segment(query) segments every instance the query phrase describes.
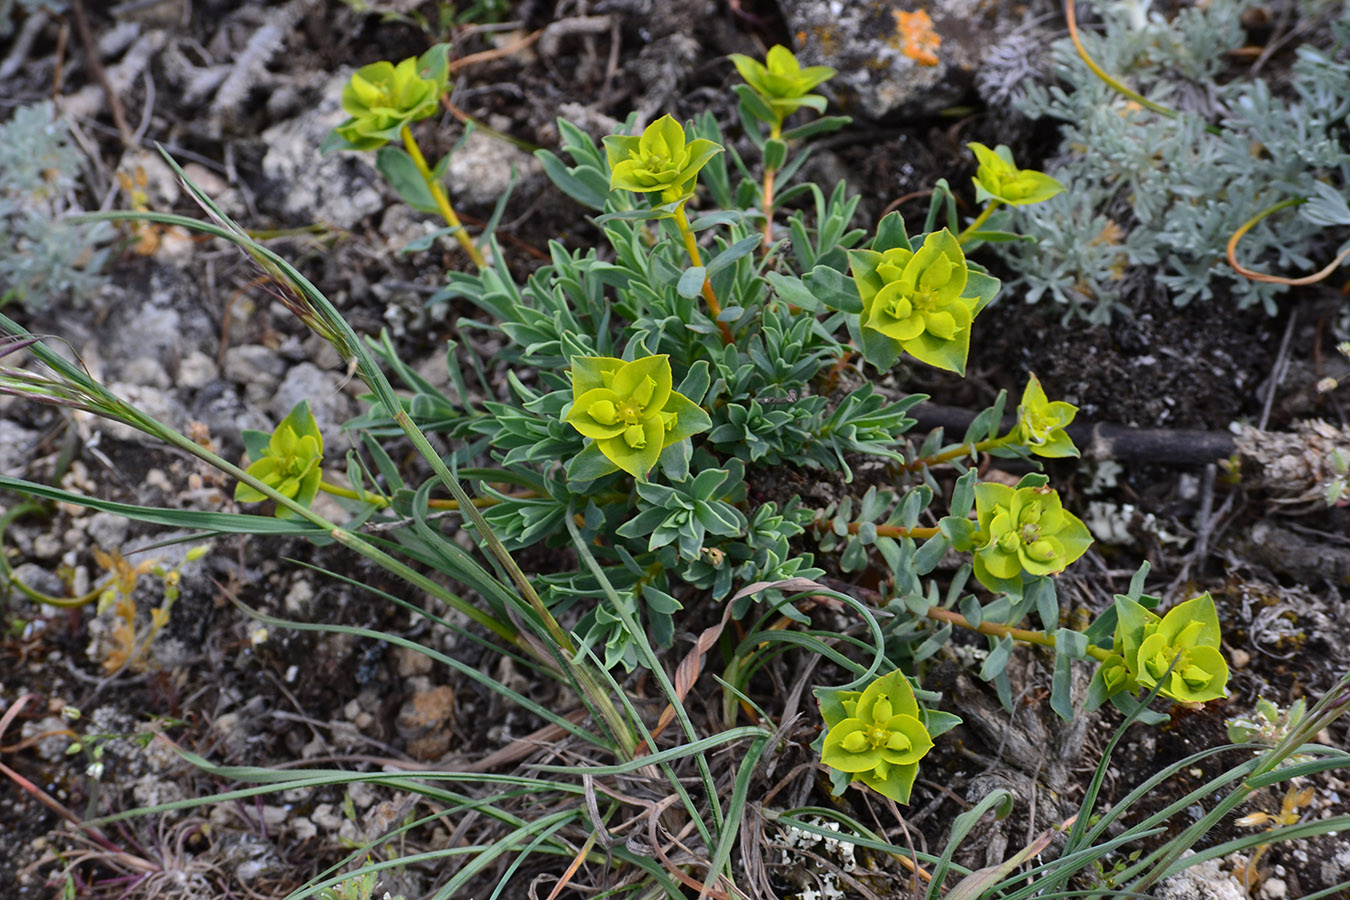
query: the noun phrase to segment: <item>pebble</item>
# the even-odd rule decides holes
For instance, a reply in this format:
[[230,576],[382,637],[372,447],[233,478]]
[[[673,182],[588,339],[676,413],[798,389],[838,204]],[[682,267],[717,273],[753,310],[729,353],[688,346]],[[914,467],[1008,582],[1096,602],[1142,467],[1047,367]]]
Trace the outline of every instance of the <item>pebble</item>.
[[396,722],[396,729],[405,742],[406,751],[417,760],[430,760],[442,756],[450,748],[454,700],[454,692],[449,686],[441,685],[417,694],[404,703],[399,712]]
[[177,382],[180,386],[193,390],[198,390],[219,377],[220,372],[215,360],[205,353],[199,350],[193,350],[179,362]]

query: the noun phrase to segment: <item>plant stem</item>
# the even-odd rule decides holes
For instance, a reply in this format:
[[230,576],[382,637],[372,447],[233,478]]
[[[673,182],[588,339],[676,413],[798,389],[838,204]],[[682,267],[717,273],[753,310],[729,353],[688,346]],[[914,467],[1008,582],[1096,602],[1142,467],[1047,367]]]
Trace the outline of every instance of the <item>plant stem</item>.
[[913,472],[925,467],[931,467],[969,455],[982,453],[1003,445],[1007,442],[1006,437],[1000,438],[995,438],[973,443],[965,443],[958,446],[931,456],[919,457],[904,464],[901,468],[906,471]]
[[[675,211],[674,219],[682,237],[691,262],[696,267],[703,265],[697,243],[688,221],[682,203]],[[702,288],[702,294],[707,305],[710,316],[716,321],[720,329],[724,346],[734,342],[729,326],[718,318],[721,314],[722,310],[709,279],[705,278]]]
[[[1065,0],[1065,15],[1068,32],[1079,56],[1085,64],[1103,83],[1123,96],[1136,102],[1142,106],[1168,118],[1174,119],[1180,117],[1178,112],[1148,99],[1125,85],[1107,73],[1090,57],[1080,38],[1077,26],[1074,0]],[[1222,135],[1222,129],[1213,125],[1206,125],[1206,131],[1215,135]]]
[[[773,226],[775,182],[776,170],[766,164],[763,179],[763,190],[762,203],[765,219],[763,228],[764,240],[764,249],[766,254],[771,250],[773,242],[772,234]],[[779,140],[781,135],[781,122],[775,122],[770,129],[770,140]]]
[[[390,504],[389,500],[381,496],[367,492],[359,493],[355,490],[326,482],[320,482],[319,489],[331,495],[365,502],[380,508],[387,508]],[[443,499],[430,499],[428,503],[430,508],[444,510],[460,510],[459,500]],[[488,508],[504,501],[495,497],[472,497],[472,504],[478,508]],[[505,496],[510,499],[531,499],[539,496],[535,491],[528,491]]]
[[229,476],[254,488],[301,518],[327,531],[335,541],[376,563],[391,573],[434,596],[499,637],[517,646],[523,646],[518,632],[401,561],[373,545],[363,537],[340,527],[309,508],[278,492],[270,486],[174,430],[128,406],[129,414],[139,422],[139,429],[206,462]]
[[[905,538],[926,539],[936,536],[939,532],[938,527],[920,526],[906,527],[902,526],[879,524],[876,528],[877,537],[886,537],[900,539]],[[854,522],[848,524],[848,530],[851,535],[859,533],[862,523]]]
[[488,269],[488,263],[467,233],[462,223],[453,209],[443,188],[429,167],[408,125],[404,125],[401,130],[401,135],[405,148],[415,164],[434,200],[443,219],[454,230],[454,236],[479,270]]
[[975,220],[959,233],[957,239],[959,244],[964,246],[986,222],[995,210],[1003,204],[1000,200],[992,199]]
[[[962,615],[951,610],[933,606],[924,614],[930,619],[947,623],[995,637],[1008,637],[1021,642],[1054,649],[1056,645],[1055,637],[1044,632],[1018,628],[991,622],[982,622],[977,627]],[[1089,645],[1087,651],[1095,660],[1104,661],[1111,655],[1108,649]]]
[[1233,234],[1227,243],[1226,250],[1227,259],[1232,268],[1239,274],[1254,281],[1293,286],[1304,286],[1316,283],[1330,276],[1350,254],[1350,247],[1345,248],[1323,269],[1311,275],[1295,278],[1265,274],[1248,269],[1237,262],[1236,255],[1237,244],[1246,233],[1267,216],[1286,208],[1301,205],[1307,202],[1307,198],[1295,197],[1280,202],[1261,211],[1240,226]]

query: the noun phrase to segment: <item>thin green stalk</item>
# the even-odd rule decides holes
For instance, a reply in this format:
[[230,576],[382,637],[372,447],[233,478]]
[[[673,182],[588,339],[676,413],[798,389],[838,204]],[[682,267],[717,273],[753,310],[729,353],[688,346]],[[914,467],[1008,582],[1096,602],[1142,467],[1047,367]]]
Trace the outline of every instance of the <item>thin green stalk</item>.
[[1004,446],[1009,443],[1010,434],[1005,436],[972,443],[964,443],[956,447],[930,456],[920,457],[903,464],[902,468],[906,471],[917,471],[925,467],[931,467],[970,455],[975,455]]
[[[764,250],[766,254],[771,250],[773,242],[772,235],[773,226],[775,182],[776,170],[766,164],[763,179],[763,197],[762,202],[765,219],[763,228],[764,240]],[[781,136],[781,121],[771,124],[769,140],[778,140]]]
[[963,246],[970,240],[987,221],[996,209],[1002,205],[1002,201],[995,199],[991,199],[985,208],[974,221],[973,221],[957,235],[958,243]]
[[[618,617],[636,645],[644,663],[655,678],[672,707],[688,740],[694,742],[698,740],[697,732],[673,685],[646,637],[645,631],[622,602],[581,535],[575,521],[573,504],[569,503],[568,513],[564,519],[576,551],[582,563],[592,572],[609,602],[613,613]],[[724,817],[716,790],[716,785],[705,757],[699,753],[695,758],[712,811],[716,830],[723,828]]]
[[488,269],[488,263],[470,237],[450,203],[444,189],[429,167],[417,143],[409,126],[405,124],[400,133],[406,150],[417,168],[433,198],[441,217],[454,230],[453,235],[479,270]]
[[[1080,58],[1089,69],[1104,83],[1118,93],[1159,114],[1172,119],[1178,118],[1180,114],[1176,111],[1150,100],[1125,85],[1107,73],[1091,58],[1081,40],[1076,21],[1075,0],[1065,0],[1065,16],[1069,34]],[[1206,125],[1206,131],[1215,135],[1221,135],[1223,130],[1213,125]]]
[[[674,219],[692,264],[697,267],[703,265],[699,249],[682,204],[675,210]],[[709,279],[705,278],[701,290],[710,316],[718,323],[724,345],[733,343],[734,339],[727,323],[720,319],[722,309]]]
[[[1057,646],[1054,635],[1039,631],[1018,628],[991,622],[981,622],[977,627],[962,615],[954,611],[933,606],[925,614],[928,618],[957,626],[995,637],[1008,637],[1021,642],[1053,649]],[[1090,645],[1086,648],[1088,654],[1099,661],[1105,661],[1111,656],[1111,652],[1105,648]]]

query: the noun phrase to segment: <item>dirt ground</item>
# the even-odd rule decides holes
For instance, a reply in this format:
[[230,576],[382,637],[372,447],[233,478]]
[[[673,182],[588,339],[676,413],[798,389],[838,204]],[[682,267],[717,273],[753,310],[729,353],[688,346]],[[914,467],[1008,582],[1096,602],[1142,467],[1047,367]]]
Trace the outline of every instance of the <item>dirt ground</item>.
[[[40,606],[11,590],[0,648],[0,716],[32,694],[0,734],[0,879],[12,897],[281,897],[342,856],[358,825],[393,800],[370,791],[327,791],[124,823],[108,833],[118,848],[173,876],[153,880],[17,786],[22,779],[77,817],[103,814],[226,788],[139,739],[157,732],[218,763],[259,765],[341,759],[356,769],[390,759],[448,764],[480,757],[539,724],[411,654],[351,636],[259,628],[230,602],[278,615],[431,638],[427,624],[304,563],[392,592],[400,586],[358,559],[296,541],[218,540],[200,561],[183,562],[183,546],[153,552],[182,571],[177,600],[152,653],[110,676],[108,614]],[[1350,620],[1342,612],[1350,579],[1348,509],[1285,502],[1254,473],[1196,461],[1188,446],[1230,440],[1238,420],[1282,432],[1311,417],[1345,425],[1344,390],[1318,390],[1319,380],[1340,374],[1330,326],[1344,305],[1336,280],[1290,294],[1275,318],[1216,300],[1179,309],[1143,285],[1133,317],[1094,327],[1008,295],[980,317],[964,381],[917,365],[897,368],[891,382],[947,407],[977,411],[1036,372],[1051,397],[1078,404],[1082,422],[1162,430],[1161,450],[1049,465],[1053,482],[1100,536],[1090,553],[1061,579],[1060,596],[1076,610],[1100,611],[1147,558],[1151,590],[1172,602],[1208,589],[1218,601],[1233,672],[1229,698],[1154,729],[1134,728],[1114,757],[1103,796],[1115,801],[1163,765],[1227,740],[1225,722],[1266,699],[1284,707],[1332,688],[1350,660]],[[128,206],[113,170],[120,158],[147,171],[146,205],[196,214],[143,151],[160,141],[246,226],[270,230],[319,228],[274,242],[367,334],[390,327],[403,357],[425,372],[442,365],[444,340],[482,341],[452,324],[473,307],[426,310],[445,270],[466,265],[451,246],[403,256],[396,249],[427,226],[352,157],[319,164],[312,152],[353,66],[420,53],[434,39],[418,26],[334,0],[165,0],[150,3],[80,4],[97,51],[89,52],[76,14],[51,17],[0,85],[0,112],[59,93],[70,98],[87,162],[86,208]],[[538,29],[552,29],[532,47],[465,65],[452,99],[457,110],[516,141],[466,144],[459,209],[471,226],[489,219],[505,154],[521,164],[521,179],[498,233],[517,277],[544,263],[549,239],[580,247],[597,234],[580,208],[550,186],[520,147],[556,147],[559,113],[598,135],[636,108],[687,117],[710,107],[724,124],[735,122],[728,52],[756,53],[792,38],[774,3],[610,3],[528,0],[507,6],[503,26],[447,28],[453,58],[505,47]],[[266,429],[283,397],[314,395],[338,421],[360,409],[334,357],[259,288],[236,255],[172,233],[158,254],[118,253],[109,287],[89,305],[15,314],[32,331],[62,336],[95,371],[200,428],[200,437],[237,458],[240,427]],[[1071,812],[1119,717],[1104,711],[1065,725],[1049,710],[1047,661],[1028,652],[1014,663],[1015,716],[952,653],[922,677],[965,722],[926,759],[906,818],[920,844],[941,848],[951,819],[994,786],[1014,791],[1018,812],[981,832],[968,863],[995,862]],[[4,397],[4,474],[51,480],[127,503],[229,506],[232,485],[197,464],[90,421]],[[998,144],[1006,111],[977,110],[960,119],[921,115],[855,123],[826,142],[813,164],[815,175],[867,186],[855,224],[870,228],[886,205],[941,178],[969,185],[965,140]],[[3,529],[3,552],[27,582],[57,594],[103,573],[93,546],[143,547],[166,535],[61,506],[17,517]],[[1275,847],[1261,860],[1266,879],[1295,899],[1350,876],[1350,843],[1341,838]],[[788,467],[751,491],[835,500],[846,487]],[[1350,812],[1350,793],[1335,772],[1316,777],[1308,818]],[[1052,149],[1054,129],[1027,124],[1013,149],[1029,168]],[[1191,766],[1157,806],[1238,762],[1232,752]],[[719,605],[691,596],[682,630],[694,634],[721,615]],[[423,149],[439,156],[464,133],[448,114]],[[164,579],[144,572],[134,596],[144,612],[162,601]],[[426,871],[389,886],[419,897],[437,884]],[[829,804],[825,788],[806,780],[800,802]],[[774,876],[779,897],[806,896],[785,876]],[[388,8],[426,14],[436,3],[388,2]],[[1344,721],[1320,739],[1346,747]],[[1283,794],[1269,793],[1257,807],[1275,813]],[[753,689],[769,696],[782,687],[767,676]],[[1213,840],[1251,832],[1227,822]]]

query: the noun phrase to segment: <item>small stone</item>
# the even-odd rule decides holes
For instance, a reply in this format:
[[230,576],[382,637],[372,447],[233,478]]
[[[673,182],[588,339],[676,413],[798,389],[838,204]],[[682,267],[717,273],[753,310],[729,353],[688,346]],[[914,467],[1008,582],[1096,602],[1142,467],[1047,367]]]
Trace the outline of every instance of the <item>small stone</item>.
[[62,759],[71,743],[70,725],[58,716],[50,716],[40,720],[25,722],[20,733],[25,740],[40,735],[45,735],[36,742],[36,751],[39,757],[49,762],[55,762]]
[[320,158],[316,150],[330,131],[348,117],[338,103],[348,76],[345,72],[334,75],[332,82],[318,91],[319,103],[299,116],[287,119],[263,132],[261,139],[266,151],[261,164],[263,175],[270,186],[261,199],[269,212],[274,210],[292,224],[322,221],[344,230],[353,228],[365,218],[385,208],[388,204],[382,192],[384,180],[374,168],[374,154],[336,153]]
[[295,817],[290,820],[288,824],[288,828],[293,838],[298,841],[302,842],[316,837],[318,830],[316,826],[310,819]]
[[417,694],[403,704],[396,721],[396,728],[405,742],[407,752],[415,758],[422,760],[434,759],[444,754],[450,747],[454,699],[454,691],[448,686],[442,685]]
[[1235,648],[1230,653],[1229,660],[1234,669],[1240,669],[1244,668],[1250,663],[1251,657],[1250,653],[1240,648]]
[[317,806],[311,814],[310,819],[319,827],[328,831],[334,831],[339,828],[344,820],[340,812],[336,810],[333,804],[324,803]]
[[86,526],[88,534],[103,550],[108,551],[121,548],[126,541],[129,530],[129,522],[126,518],[103,512],[99,512],[90,517]]
[[1263,882],[1259,892],[1260,896],[1264,900],[1283,900],[1288,894],[1288,886],[1286,882],[1279,878],[1268,878]]
[[364,809],[370,806],[376,799],[376,792],[368,782],[354,781],[347,786],[347,792],[357,809]]
[[292,584],[285,597],[284,602],[287,613],[293,615],[303,615],[314,596],[313,586],[308,581],[297,581]]
[[64,548],[63,542],[55,534],[43,533],[33,539],[33,554],[37,559],[48,560],[54,559],[60,556]]
[[340,391],[346,376],[342,372],[326,371],[308,362],[291,367],[276,389],[267,407],[277,421],[281,421],[300,401],[308,401],[310,409],[325,439],[325,456],[340,457],[348,441],[338,429],[352,414],[354,409],[352,400]]
[[415,649],[401,646],[393,649],[397,673],[400,678],[406,678],[416,675],[423,675],[429,673],[433,667],[433,660],[425,654]]
[[143,356],[131,360],[122,367],[121,380],[131,383],[165,389],[171,387],[171,381],[167,372],[158,360]]
[[473,131],[451,156],[448,165],[448,183],[455,192],[457,200],[463,199],[473,204],[491,207],[506,190],[513,176],[512,167],[521,180],[542,169],[541,164],[530,155],[481,131]]
[[219,377],[219,369],[214,359],[201,351],[194,350],[181,360],[178,367],[177,385],[193,390],[198,390]]
[[[184,405],[172,391],[153,386],[119,381],[108,385],[112,392],[152,418],[181,432],[185,430],[189,419]],[[162,445],[159,440],[129,425],[110,420],[100,420],[100,426],[111,437],[118,440],[156,446]]]
[[225,353],[223,375],[229,380],[239,384],[256,385],[270,391],[278,385],[285,370],[285,363],[278,354],[265,346],[252,344],[230,347]]
[[354,699],[349,701],[344,705],[343,712],[345,717],[350,720],[355,720],[357,716],[362,710],[358,700]]
[[273,829],[278,828],[284,823],[292,817],[293,813],[284,807],[272,805],[264,805],[261,810],[261,813],[264,824],[269,828]]

